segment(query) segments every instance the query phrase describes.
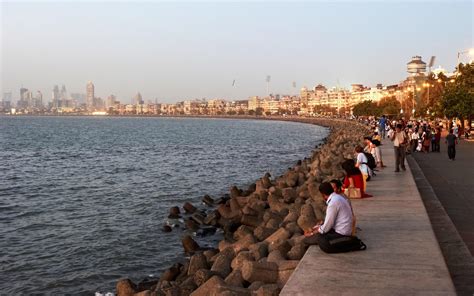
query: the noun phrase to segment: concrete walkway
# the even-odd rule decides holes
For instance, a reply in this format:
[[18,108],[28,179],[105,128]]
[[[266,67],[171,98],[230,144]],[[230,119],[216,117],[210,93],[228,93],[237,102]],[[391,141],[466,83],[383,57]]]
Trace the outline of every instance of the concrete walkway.
[[404,295],[456,295],[455,289],[426,211],[408,165],[406,172],[395,173],[393,146],[389,141],[384,141],[382,151],[386,168],[368,183],[368,193],[373,194],[373,198],[352,201],[360,229],[357,235],[369,246],[366,251],[337,254],[325,254],[316,246],[310,247],[282,291],[280,295]]

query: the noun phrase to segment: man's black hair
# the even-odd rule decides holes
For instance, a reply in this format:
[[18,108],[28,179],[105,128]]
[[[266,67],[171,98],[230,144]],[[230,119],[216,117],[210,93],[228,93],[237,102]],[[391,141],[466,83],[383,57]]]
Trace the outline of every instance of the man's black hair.
[[397,123],[396,128],[402,129],[403,125],[402,127],[402,124],[398,124]]
[[329,181],[331,182],[329,183],[333,183],[337,185],[336,186],[337,188],[341,188],[343,184],[342,183],[339,179],[333,179]]
[[320,184],[319,189],[320,192],[325,195],[329,195],[328,196],[334,192],[334,191],[330,183],[328,182],[324,182]]

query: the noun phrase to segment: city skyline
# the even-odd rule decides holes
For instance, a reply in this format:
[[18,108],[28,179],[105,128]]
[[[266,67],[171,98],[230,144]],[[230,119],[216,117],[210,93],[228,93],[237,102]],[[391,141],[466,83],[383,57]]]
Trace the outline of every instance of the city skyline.
[[[472,2],[373,3],[274,3],[267,5],[260,3],[139,3],[68,3],[31,3],[2,3],[2,93],[12,91],[14,101],[19,97],[19,88],[24,86],[34,93],[41,91],[44,101],[49,101],[54,85],[67,85],[69,93],[85,93],[87,81],[94,81],[96,96],[105,99],[113,93],[121,102],[129,102],[139,91],[145,100],[158,100],[169,103],[192,98],[215,98],[244,99],[254,95],[266,96],[266,76],[271,75],[269,93],[298,94],[302,86],[312,87],[317,84],[348,87],[352,82],[369,85],[397,83],[406,76],[405,66],[412,56],[421,55],[426,62],[432,54],[438,57],[435,66],[442,65],[450,72],[455,68],[457,52],[472,47]],[[39,27],[35,17],[47,11],[47,15],[55,15],[55,20],[41,18]]]

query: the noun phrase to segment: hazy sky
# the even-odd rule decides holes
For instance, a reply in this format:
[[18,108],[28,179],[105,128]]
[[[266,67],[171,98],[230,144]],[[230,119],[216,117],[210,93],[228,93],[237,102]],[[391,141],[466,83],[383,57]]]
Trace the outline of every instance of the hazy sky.
[[[139,90],[145,99],[173,102],[184,98],[226,98],[243,99],[253,95],[266,95],[265,75],[271,75],[270,92],[275,93],[297,93],[302,86],[311,87],[320,82],[328,86],[348,86],[352,83],[363,83],[368,85],[397,83],[405,77],[407,63],[413,55],[422,55],[426,62],[432,54],[437,56],[436,64],[452,70],[456,62],[457,52],[473,47],[473,1],[457,2],[351,2],[258,2],[208,3],[122,2],[2,3],[1,42],[1,92],[12,91],[16,100],[21,85],[35,92],[41,89],[46,100],[51,99],[51,90],[55,84],[65,84],[68,92],[84,92],[88,80],[94,81],[97,96],[105,97],[113,93],[123,102],[127,102]],[[297,88],[291,87],[294,80]],[[234,78],[237,84],[232,87]]]

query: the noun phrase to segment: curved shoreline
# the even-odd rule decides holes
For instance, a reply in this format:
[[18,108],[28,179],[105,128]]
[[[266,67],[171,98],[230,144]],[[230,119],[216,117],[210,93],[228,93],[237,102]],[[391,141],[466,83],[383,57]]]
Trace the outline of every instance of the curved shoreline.
[[[300,161],[281,176],[272,179],[267,174],[258,180],[245,191],[233,186],[230,191],[230,198],[218,201],[208,200],[209,204],[214,205],[214,210],[208,213],[199,212],[196,208],[185,204],[184,208],[194,226],[221,228],[224,232],[224,239],[220,241],[216,249],[204,250],[189,236],[184,236],[182,241],[185,252],[193,256],[189,259],[185,259],[183,264],[177,263],[165,271],[159,279],[144,280],[137,285],[128,279],[118,280],[116,287],[117,295],[165,295],[178,293],[180,295],[210,295],[226,293],[230,295],[249,295],[253,291],[268,291],[279,292],[308,248],[302,242],[303,230],[314,225],[316,221],[324,217],[325,205],[316,187],[323,181],[343,177],[339,165],[344,158],[352,157],[353,149],[369,131],[367,127],[354,121],[320,118],[280,117],[262,117],[224,116],[218,117],[198,116],[198,118],[233,119],[252,119],[286,121],[313,124],[329,128],[329,133],[324,140],[324,144],[311,152],[310,156]],[[180,116],[176,118],[197,118],[190,116]]]

